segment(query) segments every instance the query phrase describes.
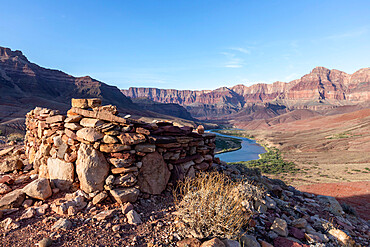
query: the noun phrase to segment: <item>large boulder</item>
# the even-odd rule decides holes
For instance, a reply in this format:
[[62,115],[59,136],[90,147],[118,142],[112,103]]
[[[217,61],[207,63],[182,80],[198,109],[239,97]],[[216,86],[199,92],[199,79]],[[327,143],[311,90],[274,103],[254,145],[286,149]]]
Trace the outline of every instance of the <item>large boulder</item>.
[[69,189],[72,184],[74,180],[74,166],[72,163],[68,163],[64,161],[57,158],[49,158],[47,161],[47,165],[49,177],[51,182],[58,188],[62,190],[69,190]]
[[22,204],[25,199],[26,195],[21,189],[17,189],[7,194],[0,199],[0,209],[6,209],[15,208],[19,208]]
[[138,182],[141,191],[146,193],[153,194],[159,194],[165,189],[167,184],[170,177],[170,171],[167,166],[162,156],[157,152],[153,152],[143,157],[142,162],[142,166],[139,173],[138,178]]
[[81,144],[78,151],[76,165],[76,172],[80,182],[81,189],[87,193],[103,190],[104,183],[109,171],[109,165],[105,158],[103,154],[89,145],[82,143]]
[[45,178],[40,178],[32,182],[25,187],[23,189],[24,192],[30,197],[37,199],[44,200],[48,198],[52,195],[52,191],[50,185],[49,180]]

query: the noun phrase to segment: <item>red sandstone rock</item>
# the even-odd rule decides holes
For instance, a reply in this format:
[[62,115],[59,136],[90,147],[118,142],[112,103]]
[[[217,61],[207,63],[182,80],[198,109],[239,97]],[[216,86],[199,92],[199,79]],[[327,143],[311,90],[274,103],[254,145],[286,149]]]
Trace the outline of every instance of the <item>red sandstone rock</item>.
[[278,237],[274,239],[274,247],[309,247],[309,245],[303,244],[298,243],[293,241],[286,238],[280,237]]

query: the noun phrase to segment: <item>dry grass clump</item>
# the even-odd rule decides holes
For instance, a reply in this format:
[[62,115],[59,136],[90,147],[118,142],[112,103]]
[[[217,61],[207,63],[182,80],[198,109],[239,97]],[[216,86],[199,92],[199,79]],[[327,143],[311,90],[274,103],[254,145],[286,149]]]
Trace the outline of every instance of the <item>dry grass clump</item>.
[[8,141],[14,141],[16,142],[25,140],[24,139],[24,134],[19,133],[15,132],[16,133],[12,133],[7,136]]
[[174,193],[175,203],[179,220],[185,225],[184,234],[190,234],[197,238],[216,237],[234,239],[238,237],[242,228],[250,217],[250,213],[245,210],[242,204],[244,198],[236,194],[237,188],[241,183],[232,181],[225,175],[214,172],[215,173],[204,173],[200,174],[194,179],[187,179],[179,184],[177,191]]

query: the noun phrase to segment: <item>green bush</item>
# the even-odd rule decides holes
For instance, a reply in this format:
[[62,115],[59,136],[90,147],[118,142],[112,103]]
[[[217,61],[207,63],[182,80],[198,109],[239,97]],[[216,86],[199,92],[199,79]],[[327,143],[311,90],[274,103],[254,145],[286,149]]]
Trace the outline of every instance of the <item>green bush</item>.
[[244,166],[250,168],[258,168],[260,169],[262,173],[272,174],[287,173],[295,173],[299,171],[299,170],[295,165],[293,162],[288,162],[284,161],[279,150],[275,148],[268,148],[266,153],[260,154],[260,159],[243,162],[239,162],[229,163],[231,164],[239,166]]

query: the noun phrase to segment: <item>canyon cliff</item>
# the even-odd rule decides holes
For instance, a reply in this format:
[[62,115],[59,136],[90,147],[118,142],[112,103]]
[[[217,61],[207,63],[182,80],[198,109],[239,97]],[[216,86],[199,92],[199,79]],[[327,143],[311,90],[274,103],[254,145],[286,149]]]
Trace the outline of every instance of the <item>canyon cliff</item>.
[[159,116],[164,118],[174,112],[174,116],[189,119],[193,119],[190,115],[182,106],[163,104],[159,107],[152,104],[136,104],[129,98],[122,94],[118,88],[96,80],[88,76],[80,77],[75,77],[58,70],[43,68],[34,63],[30,62],[24,54],[19,50],[14,51],[8,48],[0,47],[0,123],[4,123],[12,125],[23,125],[24,121],[24,117],[26,113],[37,106],[46,107],[65,111],[70,108],[70,104],[71,98],[100,98],[104,104],[111,104],[117,106],[121,113],[151,117]]
[[279,81],[271,84],[256,84],[251,86],[237,85],[230,88],[224,87],[213,90],[205,90],[199,91],[132,87],[126,90],[121,90],[123,94],[131,98],[145,97],[154,101],[165,103],[176,103],[185,107],[193,116],[200,119],[215,119],[235,117],[235,114],[242,115],[247,119],[262,119],[274,117],[284,113],[299,109],[321,110],[334,108],[345,105],[354,105],[370,101],[370,68],[361,69],[351,75],[335,69],[331,70],[323,67],[316,67],[308,74],[300,78],[287,83]]

